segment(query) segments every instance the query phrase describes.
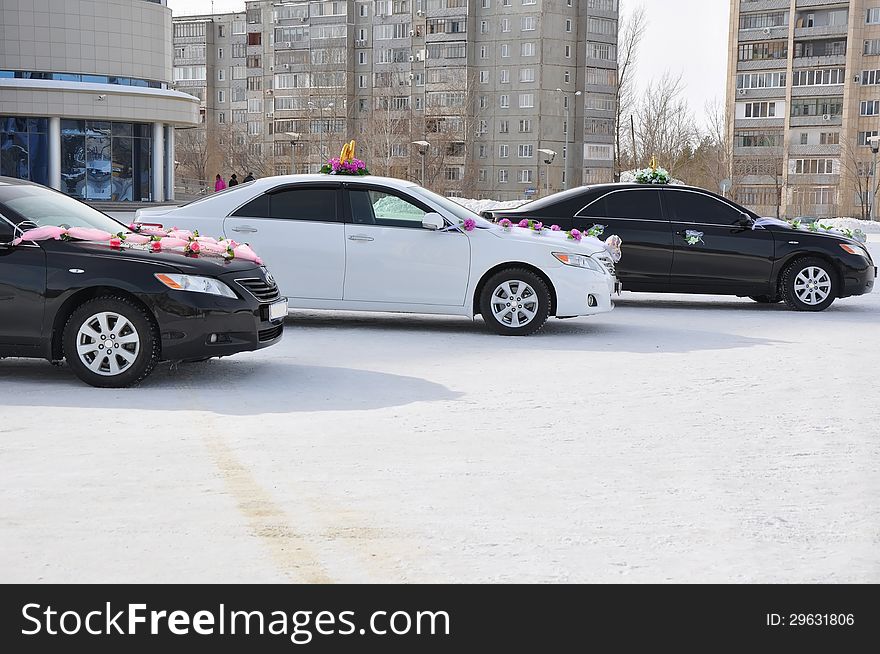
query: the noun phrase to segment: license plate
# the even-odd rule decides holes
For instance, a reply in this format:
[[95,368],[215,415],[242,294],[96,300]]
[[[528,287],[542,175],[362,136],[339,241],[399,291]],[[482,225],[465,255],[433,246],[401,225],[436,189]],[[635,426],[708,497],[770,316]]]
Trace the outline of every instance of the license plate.
[[284,299],[269,305],[269,320],[272,321],[283,319],[288,315],[288,301]]

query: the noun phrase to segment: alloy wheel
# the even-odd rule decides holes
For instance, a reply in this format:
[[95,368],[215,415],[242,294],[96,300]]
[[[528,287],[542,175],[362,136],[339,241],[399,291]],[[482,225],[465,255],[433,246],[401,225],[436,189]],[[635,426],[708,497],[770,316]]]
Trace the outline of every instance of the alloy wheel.
[[494,290],[491,300],[491,308],[495,319],[501,324],[508,327],[519,328],[529,324],[538,315],[539,303],[538,296],[530,285],[520,280],[510,280],[502,283]]
[[79,359],[90,371],[102,376],[116,376],[128,370],[138,357],[141,343],[139,335],[131,321],[123,315],[114,312],[104,311],[93,315],[85,320],[79,328],[76,338],[76,348]]
[[830,276],[827,271],[820,267],[816,266],[808,266],[799,272],[795,278],[794,283],[794,291],[799,301],[808,306],[816,306],[821,304],[826,301],[831,293],[832,287],[832,281]]

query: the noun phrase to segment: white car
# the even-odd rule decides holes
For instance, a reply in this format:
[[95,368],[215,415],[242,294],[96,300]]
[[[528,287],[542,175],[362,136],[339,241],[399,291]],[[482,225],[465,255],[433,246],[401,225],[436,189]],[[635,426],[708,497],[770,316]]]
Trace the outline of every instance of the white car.
[[408,181],[370,176],[334,176],[321,174],[272,177],[250,182],[176,208],[141,209],[135,221],[179,228],[248,243],[266,263],[292,308],[461,315],[471,318],[480,313],[489,329],[502,335],[528,335],[539,330],[550,315],[562,318],[599,314],[613,310],[612,293],[618,290],[613,259],[604,243],[588,236],[578,243],[564,233],[497,226],[450,200]]

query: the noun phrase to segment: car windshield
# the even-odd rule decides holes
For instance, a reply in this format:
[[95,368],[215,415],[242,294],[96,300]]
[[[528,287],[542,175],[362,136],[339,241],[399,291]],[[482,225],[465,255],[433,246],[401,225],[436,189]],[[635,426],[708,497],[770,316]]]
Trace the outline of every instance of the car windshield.
[[448,198],[442,196],[419,186],[414,186],[407,189],[414,194],[430,201],[451,213],[461,220],[470,219],[474,220],[478,228],[487,229],[493,227],[491,223],[470,210]]
[[[114,233],[121,231],[128,231],[125,226],[99,211],[62,193],[38,186],[24,185],[5,186],[0,192],[0,203],[19,216],[24,221],[28,221],[21,228],[56,226],[67,228],[76,227],[92,228]],[[17,222],[14,216],[7,216]]]

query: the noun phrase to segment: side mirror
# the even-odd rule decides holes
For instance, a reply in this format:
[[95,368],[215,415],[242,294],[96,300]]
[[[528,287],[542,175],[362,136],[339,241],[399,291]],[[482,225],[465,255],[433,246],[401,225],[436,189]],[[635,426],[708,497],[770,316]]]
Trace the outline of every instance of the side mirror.
[[737,222],[737,225],[746,228],[751,228],[754,223],[753,219],[749,215],[745,214],[741,214],[741,215]]
[[434,231],[438,231],[444,229],[446,225],[445,220],[440,214],[433,212],[424,214],[422,223],[423,229]]

